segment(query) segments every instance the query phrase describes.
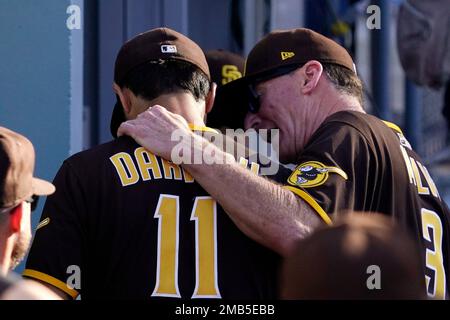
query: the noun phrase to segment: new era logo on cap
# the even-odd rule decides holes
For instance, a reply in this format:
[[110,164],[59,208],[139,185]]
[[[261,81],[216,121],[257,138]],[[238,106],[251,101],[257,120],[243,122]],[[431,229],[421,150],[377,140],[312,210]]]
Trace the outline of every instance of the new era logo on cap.
[[291,58],[296,55],[295,54],[294,52],[281,52],[281,59],[284,60]]
[[164,53],[177,53],[177,47],[174,45],[161,45],[161,52]]

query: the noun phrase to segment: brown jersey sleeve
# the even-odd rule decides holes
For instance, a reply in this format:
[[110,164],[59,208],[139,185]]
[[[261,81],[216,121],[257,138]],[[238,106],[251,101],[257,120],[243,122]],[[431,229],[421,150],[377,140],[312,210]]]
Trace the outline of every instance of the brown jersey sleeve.
[[285,187],[299,196],[311,206],[327,224],[332,224],[330,216],[344,210],[357,210],[364,207],[364,201],[372,201],[366,198],[370,177],[368,170],[371,156],[370,148],[365,138],[358,129],[345,123],[334,121],[325,124],[317,130],[299,158],[297,167],[287,179]]

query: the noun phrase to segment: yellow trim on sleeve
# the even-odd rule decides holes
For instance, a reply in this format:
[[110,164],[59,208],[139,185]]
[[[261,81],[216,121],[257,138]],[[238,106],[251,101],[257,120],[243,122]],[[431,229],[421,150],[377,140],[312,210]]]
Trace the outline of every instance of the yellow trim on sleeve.
[[67,286],[67,284],[51,276],[41,272],[35,270],[29,269],[25,269],[22,274],[23,276],[31,278],[34,278],[47,283],[63,291],[68,294],[74,299],[79,295],[78,291]]
[[217,130],[209,127],[203,126],[199,126],[192,124],[188,124],[189,128],[193,131],[200,131],[207,132],[220,133]]
[[403,133],[401,129],[395,124],[388,121],[382,120],[388,127],[398,132],[403,135]]
[[37,230],[49,224],[50,222],[50,217],[48,217],[46,218],[39,223],[36,229]]
[[320,206],[316,201],[314,198],[313,198],[306,192],[297,188],[289,186],[284,186],[284,188],[289,190],[293,192],[309,204],[318,214],[324,221],[327,225],[332,225],[332,221],[330,217],[328,215]]

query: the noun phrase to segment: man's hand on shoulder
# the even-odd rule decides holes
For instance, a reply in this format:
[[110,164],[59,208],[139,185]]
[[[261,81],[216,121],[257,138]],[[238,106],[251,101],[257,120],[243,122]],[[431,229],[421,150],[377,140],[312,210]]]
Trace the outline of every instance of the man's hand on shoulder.
[[118,136],[126,135],[130,136],[138,143],[153,153],[166,159],[171,160],[171,153],[176,144],[183,140],[190,140],[190,136],[193,136],[188,124],[185,119],[181,116],[173,113],[161,106],[156,105],[151,107],[144,112],[138,115],[136,119],[129,120],[121,124],[118,130]]

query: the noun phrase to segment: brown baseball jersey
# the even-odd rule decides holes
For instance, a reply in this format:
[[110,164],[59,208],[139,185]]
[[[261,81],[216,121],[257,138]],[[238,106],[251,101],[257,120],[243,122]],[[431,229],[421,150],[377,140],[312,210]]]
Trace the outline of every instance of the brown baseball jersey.
[[47,199],[36,235],[28,259],[24,276],[38,279],[56,286],[75,298],[80,293],[84,299],[125,299],[178,298],[268,299],[276,297],[277,285],[276,281],[279,256],[245,236],[234,224],[223,210],[188,173],[180,167],[145,150],[128,137],[121,137],[113,141],[74,155],[65,161],[54,179],[56,193]]
[[335,217],[346,210],[378,212],[391,216],[398,222],[410,230],[415,237],[419,239],[423,249],[423,259],[428,295],[438,298],[448,297],[450,258],[449,252],[450,220],[448,207],[442,199],[428,171],[420,158],[413,150],[401,131],[396,125],[367,114],[346,111],[334,114],[328,118],[313,135],[301,154],[296,168],[287,180],[286,187],[301,197],[322,217],[325,222],[331,224]]

